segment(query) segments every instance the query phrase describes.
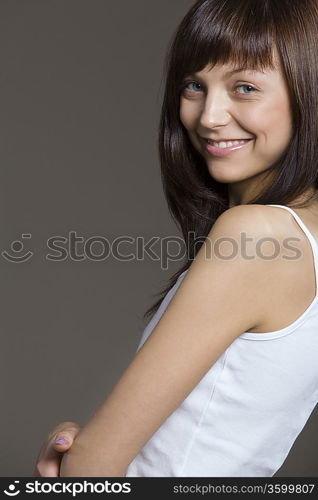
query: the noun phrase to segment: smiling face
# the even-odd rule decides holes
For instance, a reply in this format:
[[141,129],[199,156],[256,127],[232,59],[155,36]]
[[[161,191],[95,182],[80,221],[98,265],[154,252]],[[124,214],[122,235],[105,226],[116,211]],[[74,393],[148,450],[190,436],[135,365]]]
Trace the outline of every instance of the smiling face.
[[[235,70],[231,64],[215,65],[212,69],[207,66],[199,72],[184,78],[180,100],[180,118],[194,147],[205,159],[210,175],[217,181],[228,184],[230,205],[246,203],[251,196],[256,194],[258,187],[262,185],[262,180],[266,171],[282,154],[288,145],[292,136],[292,119],[287,86],[283,76],[278,58],[276,56],[276,69],[263,70]],[[239,144],[232,141],[246,141]]]

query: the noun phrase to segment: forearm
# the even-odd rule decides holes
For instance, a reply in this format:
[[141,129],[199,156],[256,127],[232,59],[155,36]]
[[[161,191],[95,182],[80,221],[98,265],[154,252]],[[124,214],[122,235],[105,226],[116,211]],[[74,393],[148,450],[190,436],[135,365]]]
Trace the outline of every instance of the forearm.
[[96,414],[90,421],[79,433],[70,450],[64,456],[61,463],[60,472],[60,477],[117,477],[124,476],[127,468],[123,464],[121,453],[116,453],[112,443],[114,443],[114,436],[107,433],[107,418],[102,418],[101,414]]
[[[136,369],[132,369],[136,361],[134,360],[117,383],[108,397],[98,410],[88,422],[80,431],[72,447],[64,457],[61,464],[60,477],[74,477],[78,476],[85,477],[117,477],[124,476],[130,463],[153,433],[159,422],[156,408],[150,410],[143,384],[138,384],[136,377]],[[155,428],[146,430],[145,421],[152,415]],[[141,374],[143,368],[137,369],[137,379]],[[141,394],[138,399],[138,387]]]
[[[120,477],[125,476],[125,472],[115,464],[106,455],[101,455],[97,449],[93,450],[90,446],[87,450],[82,446],[80,453],[78,447],[74,442],[72,449],[67,453],[63,457],[60,468],[60,477]],[[77,449],[73,451],[73,447]]]

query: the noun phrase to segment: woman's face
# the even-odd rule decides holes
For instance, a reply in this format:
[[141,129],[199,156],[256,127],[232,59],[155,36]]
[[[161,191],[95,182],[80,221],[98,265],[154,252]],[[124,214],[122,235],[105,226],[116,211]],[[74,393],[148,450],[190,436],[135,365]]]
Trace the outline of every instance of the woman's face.
[[[189,135],[192,144],[205,159],[210,175],[217,181],[229,184],[229,191],[232,204],[245,203],[255,190],[264,173],[273,162],[279,158],[287,146],[292,136],[292,120],[287,87],[283,77],[278,59],[276,59],[276,70],[269,69],[264,72],[253,70],[233,71],[233,65],[217,65],[212,69],[205,67],[201,72],[185,77],[180,102],[180,118]],[[246,141],[241,144],[233,143],[233,141]]]

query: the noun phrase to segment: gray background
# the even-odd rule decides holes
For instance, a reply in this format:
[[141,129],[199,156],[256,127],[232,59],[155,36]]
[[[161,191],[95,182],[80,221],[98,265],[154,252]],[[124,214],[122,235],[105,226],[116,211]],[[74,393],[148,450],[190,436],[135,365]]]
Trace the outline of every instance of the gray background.
[[[162,76],[163,59],[167,45],[180,20],[193,2],[189,0],[124,0],[117,2],[106,0],[0,0],[0,151],[1,159],[0,236],[1,252],[6,251],[15,258],[32,251],[33,257],[19,263],[9,261],[0,254],[1,332],[1,419],[0,476],[30,476],[40,444],[48,432],[61,421],[74,420],[83,425],[102,402],[134,354],[144,326],[142,315],[169,276],[180,266],[181,262],[169,262],[169,269],[162,269],[161,263],[148,257],[124,261],[110,256],[100,261],[67,259],[59,262],[47,260],[47,239],[53,236],[68,237],[71,230],[86,240],[93,236],[103,236],[111,243],[118,236],[164,237],[179,234],[169,215],[161,187],[156,138],[163,87]],[[318,413],[316,409],[277,476],[318,476],[316,443]],[[126,254],[133,252],[131,244],[119,247]],[[97,243],[92,252],[100,255],[102,248]],[[78,253],[84,248],[79,244]]]

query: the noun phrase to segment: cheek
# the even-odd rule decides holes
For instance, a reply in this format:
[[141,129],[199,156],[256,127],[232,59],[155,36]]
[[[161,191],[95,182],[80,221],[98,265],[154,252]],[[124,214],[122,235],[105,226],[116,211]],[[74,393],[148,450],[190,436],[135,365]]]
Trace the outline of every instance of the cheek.
[[292,132],[292,120],[288,103],[284,99],[278,100],[275,101],[258,103],[259,105],[254,107],[250,107],[241,114],[243,126],[256,136],[259,149],[266,145],[266,155],[271,156],[281,152],[281,150],[287,146],[291,138]]
[[292,122],[292,117],[290,109],[288,105],[281,105],[281,107],[277,106],[275,114],[273,112],[273,128],[275,128],[277,135],[277,140],[283,142],[287,145],[290,141],[292,136],[293,129]]
[[258,115],[257,126],[260,132],[264,137],[266,141],[270,140],[273,145],[275,144],[278,146],[289,141],[292,133],[292,120],[289,105],[284,99],[274,101],[263,106]]
[[198,112],[197,107],[195,104],[185,100],[181,99],[180,105],[180,109],[179,113],[180,119],[185,128],[190,131],[195,128],[196,123],[198,118]]

